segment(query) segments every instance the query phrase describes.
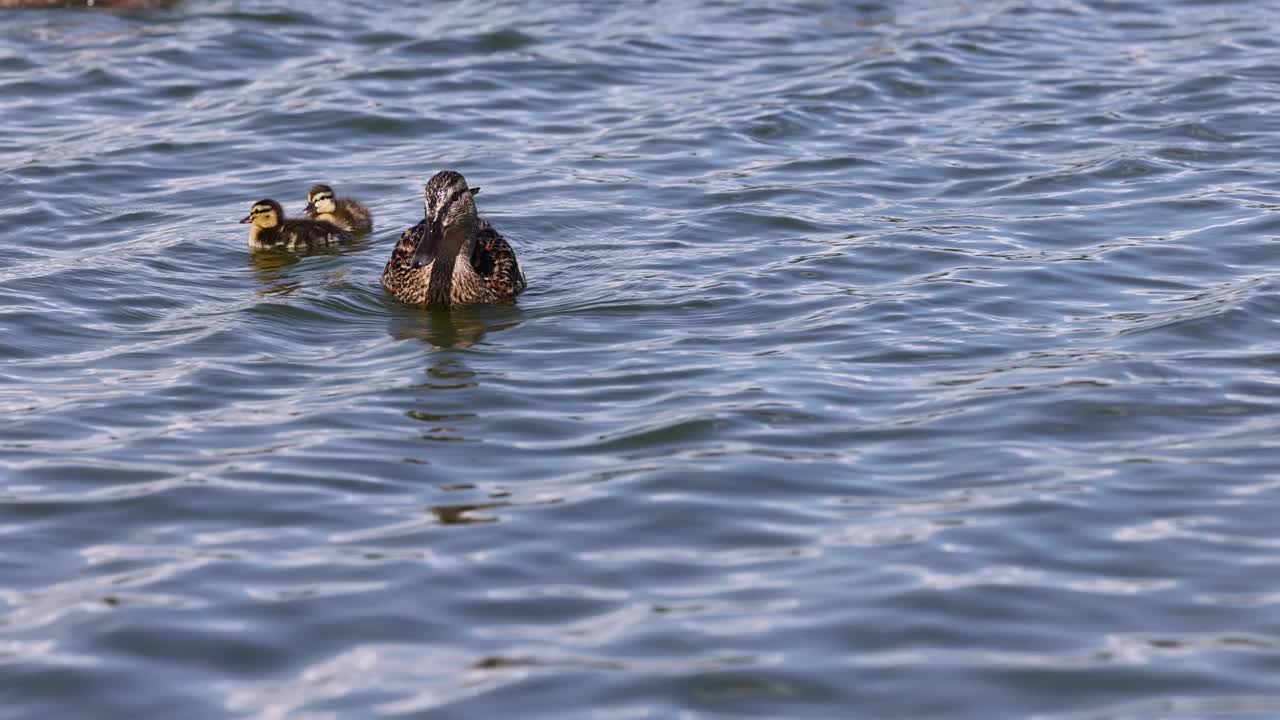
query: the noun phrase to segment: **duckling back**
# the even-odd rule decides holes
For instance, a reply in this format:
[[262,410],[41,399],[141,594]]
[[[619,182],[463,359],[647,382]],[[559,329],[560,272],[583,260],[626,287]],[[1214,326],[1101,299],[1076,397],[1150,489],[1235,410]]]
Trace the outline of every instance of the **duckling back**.
[[356,233],[364,234],[372,231],[372,215],[365,205],[355,200],[347,198],[338,198],[336,212],[329,216],[316,218],[322,220],[326,220],[347,230]]

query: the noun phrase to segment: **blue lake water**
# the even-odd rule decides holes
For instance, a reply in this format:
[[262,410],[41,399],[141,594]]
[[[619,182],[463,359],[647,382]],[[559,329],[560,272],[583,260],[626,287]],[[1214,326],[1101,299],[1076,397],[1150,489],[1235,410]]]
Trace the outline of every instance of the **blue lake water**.
[[[700,0],[635,3],[276,3],[215,0],[144,12],[2,11],[0,21],[0,718],[837,718],[1274,718],[1280,714],[1280,2],[1046,0],[743,4]],[[399,305],[377,283],[398,232],[422,217],[422,184],[444,167],[467,174],[482,214],[512,241],[530,282],[517,305],[430,311]],[[377,223],[371,236],[327,254],[250,256],[240,219],[263,196],[298,214],[316,181],[368,202]]]

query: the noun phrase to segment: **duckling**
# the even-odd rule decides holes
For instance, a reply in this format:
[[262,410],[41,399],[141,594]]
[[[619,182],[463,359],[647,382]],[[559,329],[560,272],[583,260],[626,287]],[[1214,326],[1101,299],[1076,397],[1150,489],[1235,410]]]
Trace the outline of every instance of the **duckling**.
[[304,213],[309,219],[329,222],[349,232],[363,234],[370,232],[372,228],[371,214],[364,204],[349,198],[336,198],[331,187],[318,183],[309,190]]
[[404,231],[384,269],[381,279],[383,285],[401,301],[409,304],[446,306],[461,304],[511,302],[528,285],[510,243],[479,216],[473,199],[481,188],[468,186],[463,176],[456,171],[444,170],[432,177],[425,187],[424,220]]
[[275,249],[301,249],[325,246],[336,242],[351,241],[352,235],[329,222],[303,219],[285,219],[282,207],[275,200],[265,199],[254,204],[249,215],[238,222],[242,224],[252,223],[249,233],[249,245],[252,250]]

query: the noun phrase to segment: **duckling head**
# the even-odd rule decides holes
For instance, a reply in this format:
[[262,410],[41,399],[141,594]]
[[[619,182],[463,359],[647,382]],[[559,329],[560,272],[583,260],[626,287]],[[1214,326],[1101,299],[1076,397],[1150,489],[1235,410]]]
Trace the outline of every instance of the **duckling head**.
[[310,189],[307,198],[307,205],[303,212],[306,214],[330,214],[336,211],[336,205],[332,188],[323,184],[317,184]]
[[429,225],[429,234],[427,239],[419,244],[412,261],[413,268],[422,267],[429,255],[455,256],[466,240],[475,230],[479,223],[479,217],[473,197],[480,191],[480,187],[468,187],[464,177],[456,171],[446,170],[439,172],[429,180],[424,193],[425,214]]
[[242,225],[251,223],[258,228],[268,229],[278,226],[282,221],[284,214],[281,205],[272,199],[263,199],[254,204],[249,215],[239,221]]

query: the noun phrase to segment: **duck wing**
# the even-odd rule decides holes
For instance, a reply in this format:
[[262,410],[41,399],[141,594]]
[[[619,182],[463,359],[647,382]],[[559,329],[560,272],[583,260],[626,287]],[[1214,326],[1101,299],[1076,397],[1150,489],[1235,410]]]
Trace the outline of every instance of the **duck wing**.
[[487,223],[482,224],[471,253],[470,262],[475,272],[485,279],[499,299],[508,300],[524,290],[527,284],[513,249],[505,238]]

